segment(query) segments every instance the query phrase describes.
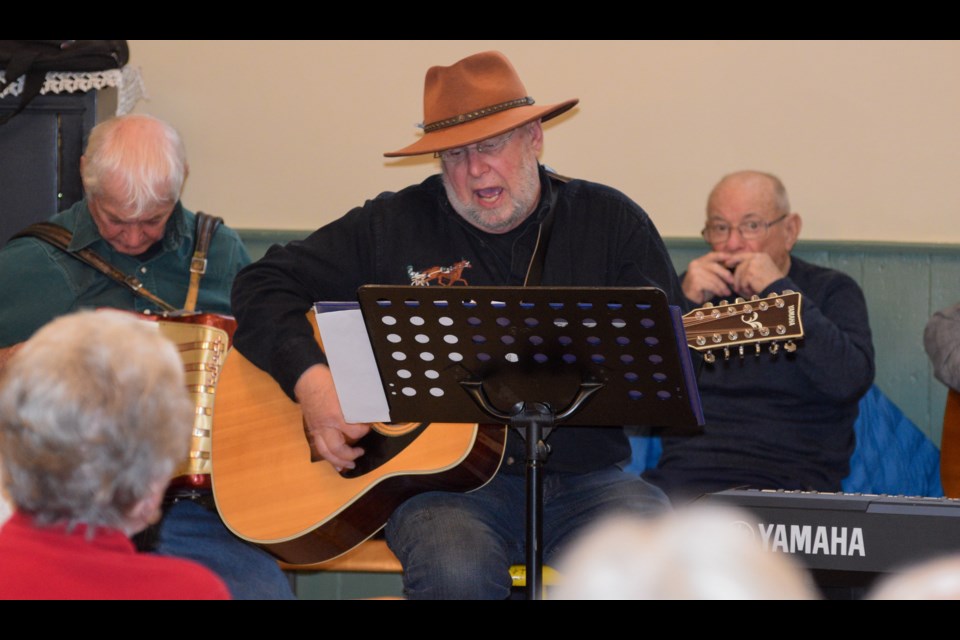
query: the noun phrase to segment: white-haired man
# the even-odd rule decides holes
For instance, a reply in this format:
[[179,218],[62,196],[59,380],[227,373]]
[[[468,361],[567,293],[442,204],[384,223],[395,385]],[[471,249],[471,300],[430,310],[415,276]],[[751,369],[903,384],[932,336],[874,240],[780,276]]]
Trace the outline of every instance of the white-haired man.
[[[149,115],[130,115],[109,119],[93,128],[80,165],[85,198],[49,220],[70,235],[64,249],[38,237],[16,237],[0,250],[0,351],[11,353],[36,330],[54,318],[79,309],[107,307],[140,312],[163,310],[156,298],[174,308],[183,308],[190,294],[191,266],[198,237],[197,215],[183,207],[180,197],[189,171],[184,143],[175,128]],[[293,597],[288,581],[270,555],[230,535],[214,509],[210,489],[201,485],[170,492],[166,514],[157,531],[157,552],[200,560],[226,579],[234,598]],[[215,232],[206,251],[206,266],[192,305],[201,312],[230,315],[230,290],[235,274],[251,261],[237,233],[223,224]],[[91,250],[121,276],[120,280],[139,282],[139,289],[112,278],[80,258],[84,250]],[[152,297],[141,295],[145,289]]]

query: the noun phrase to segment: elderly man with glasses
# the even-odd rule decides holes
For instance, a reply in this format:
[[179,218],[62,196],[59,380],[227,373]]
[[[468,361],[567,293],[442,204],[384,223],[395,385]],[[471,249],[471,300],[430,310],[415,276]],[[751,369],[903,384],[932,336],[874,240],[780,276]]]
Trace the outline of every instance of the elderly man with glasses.
[[860,399],[874,379],[874,354],[865,301],[860,287],[846,274],[806,262],[791,254],[801,229],[801,217],[791,211],[785,187],[775,175],[754,171],[743,171],[724,176],[708,197],[703,235],[712,251],[691,262],[681,281],[686,298],[698,305],[793,291],[801,293],[800,311],[804,334],[795,351],[780,350],[722,356],[703,365],[698,379],[707,424],[701,434],[664,436],[663,453],[656,468],[643,474],[677,501],[733,487],[838,491],[849,470],[849,459],[855,447],[854,425]]

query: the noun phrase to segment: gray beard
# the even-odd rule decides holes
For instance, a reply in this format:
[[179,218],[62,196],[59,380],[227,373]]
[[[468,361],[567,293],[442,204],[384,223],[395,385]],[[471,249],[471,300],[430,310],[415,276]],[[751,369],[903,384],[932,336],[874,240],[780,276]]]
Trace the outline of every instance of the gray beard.
[[525,160],[519,169],[523,173],[519,186],[518,193],[514,194],[514,205],[513,210],[509,217],[504,220],[494,223],[491,218],[491,211],[478,206],[460,201],[455,192],[448,182],[447,177],[443,174],[443,182],[447,197],[454,210],[465,220],[473,226],[487,233],[499,234],[506,233],[517,227],[533,213],[536,204],[539,199],[539,189],[540,183],[537,163],[534,158],[532,162]]

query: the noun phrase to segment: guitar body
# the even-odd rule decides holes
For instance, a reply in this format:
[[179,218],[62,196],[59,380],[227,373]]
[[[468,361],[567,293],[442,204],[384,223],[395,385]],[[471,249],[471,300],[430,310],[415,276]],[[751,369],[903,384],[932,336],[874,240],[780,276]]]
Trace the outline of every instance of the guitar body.
[[312,564],[339,556],[375,534],[384,526],[395,508],[410,497],[429,490],[468,491],[481,487],[495,475],[503,457],[507,427],[494,425],[436,423],[399,428],[394,435],[387,424],[381,432],[373,431],[357,445],[366,450],[351,478],[340,474],[327,461],[313,459],[298,403],[291,401],[272,378],[234,349],[228,355],[219,380],[213,427],[213,490],[218,510],[227,527],[239,537],[258,545],[291,564]]

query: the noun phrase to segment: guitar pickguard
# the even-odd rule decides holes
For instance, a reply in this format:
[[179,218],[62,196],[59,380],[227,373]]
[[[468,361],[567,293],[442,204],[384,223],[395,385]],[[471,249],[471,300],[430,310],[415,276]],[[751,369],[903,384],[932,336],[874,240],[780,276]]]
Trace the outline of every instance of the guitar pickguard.
[[379,468],[394,458],[410,445],[421,435],[429,423],[420,423],[417,427],[400,435],[393,436],[385,435],[373,430],[355,444],[367,453],[357,459],[355,469],[344,469],[340,474],[345,478],[356,478],[367,474]]

